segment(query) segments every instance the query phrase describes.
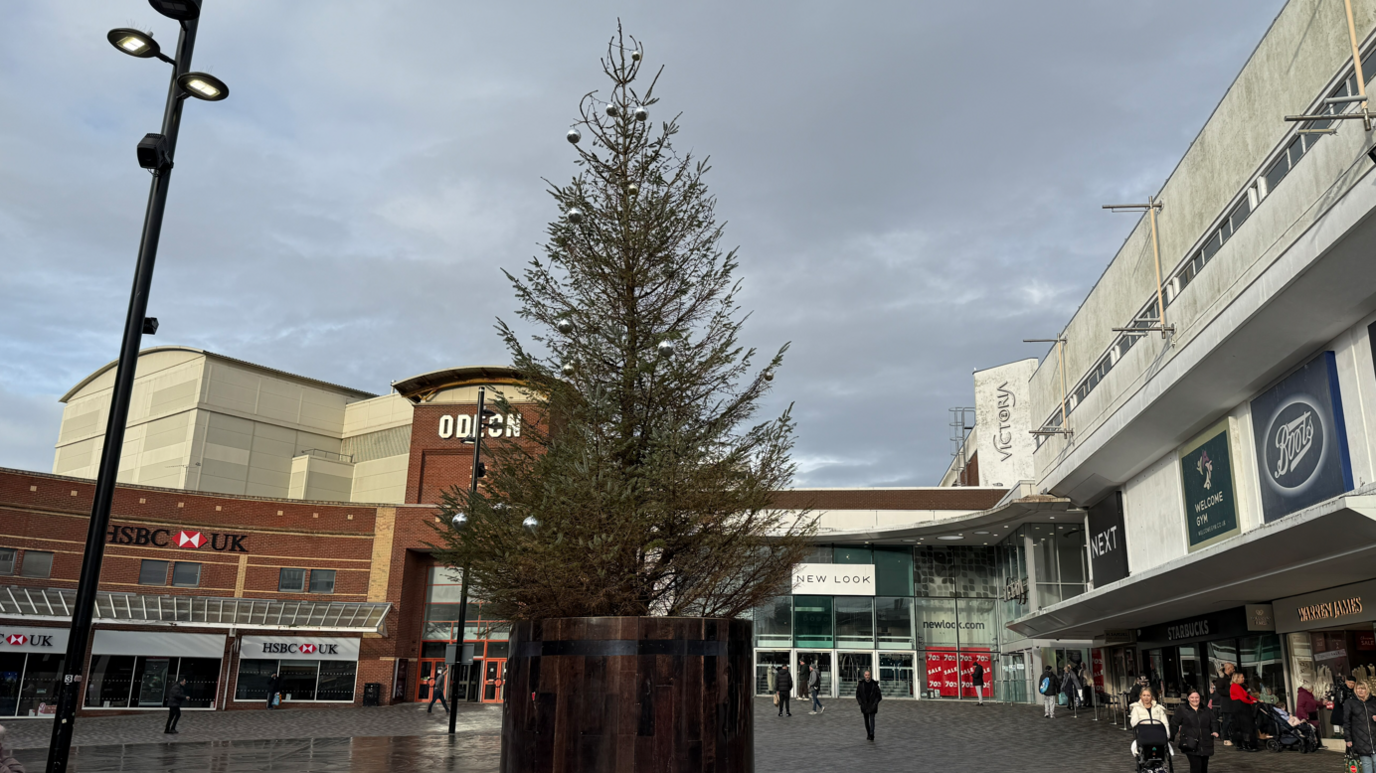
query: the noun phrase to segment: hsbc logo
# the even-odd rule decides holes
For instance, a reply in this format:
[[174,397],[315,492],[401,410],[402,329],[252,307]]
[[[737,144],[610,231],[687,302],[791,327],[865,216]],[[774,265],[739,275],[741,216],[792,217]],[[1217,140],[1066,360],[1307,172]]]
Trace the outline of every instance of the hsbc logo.
[[53,647],[52,636],[48,635],[36,635],[32,636],[23,634],[10,634],[4,636],[4,640],[7,645],[17,647],[27,646],[34,647]]
[[262,654],[296,654],[307,655],[311,654],[330,655],[338,655],[338,644],[325,644],[305,643],[301,644],[273,642],[265,642],[262,646]]
[[107,544],[115,544],[160,547],[172,547],[195,550],[208,546],[214,551],[248,553],[243,543],[247,535],[240,534],[210,533],[194,530],[179,530],[174,533],[168,529],[150,529],[142,527],[112,526],[107,534]]

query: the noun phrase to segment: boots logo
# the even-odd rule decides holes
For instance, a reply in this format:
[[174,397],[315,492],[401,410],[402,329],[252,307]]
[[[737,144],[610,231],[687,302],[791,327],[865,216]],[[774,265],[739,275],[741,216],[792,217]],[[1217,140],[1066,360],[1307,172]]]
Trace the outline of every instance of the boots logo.
[[197,530],[184,530],[152,529],[142,527],[112,526],[107,534],[107,544],[142,546],[163,548],[172,547],[194,550],[209,546],[213,551],[247,553],[244,541],[247,536],[242,534],[208,533]]
[[1324,429],[1318,410],[1301,396],[1285,406],[1273,417],[1265,437],[1267,466],[1270,477],[1274,483],[1284,489],[1293,490],[1301,487],[1313,477],[1319,466],[1324,440]]

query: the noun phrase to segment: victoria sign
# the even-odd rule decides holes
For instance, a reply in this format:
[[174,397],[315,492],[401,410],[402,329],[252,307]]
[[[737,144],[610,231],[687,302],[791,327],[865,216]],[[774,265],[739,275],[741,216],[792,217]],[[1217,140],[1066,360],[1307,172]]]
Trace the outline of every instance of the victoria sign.
[[1325,351],[1251,403],[1257,462],[1261,480],[1262,506],[1265,520],[1270,521],[1351,490],[1353,483],[1334,353]]

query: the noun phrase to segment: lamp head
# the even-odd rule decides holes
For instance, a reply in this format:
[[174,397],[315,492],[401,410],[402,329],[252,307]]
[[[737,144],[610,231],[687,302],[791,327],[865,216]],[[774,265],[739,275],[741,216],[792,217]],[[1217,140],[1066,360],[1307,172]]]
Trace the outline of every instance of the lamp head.
[[230,91],[224,82],[206,73],[200,72],[189,72],[178,77],[177,82],[182,91],[191,96],[208,101],[219,101],[225,99]]
[[198,18],[201,10],[201,0],[149,0],[150,6],[159,13],[169,18],[180,21],[190,21]]
[[153,58],[161,51],[158,43],[147,33],[131,28],[118,28],[110,30],[107,34],[107,38],[114,47],[123,53],[139,58]]

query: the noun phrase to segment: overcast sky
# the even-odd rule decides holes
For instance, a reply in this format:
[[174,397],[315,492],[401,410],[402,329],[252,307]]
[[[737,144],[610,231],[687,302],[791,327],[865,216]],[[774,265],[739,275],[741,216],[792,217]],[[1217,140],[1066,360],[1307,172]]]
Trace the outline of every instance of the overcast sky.
[[[583,92],[606,88],[597,62],[619,18],[644,44],[648,65],[665,65],[654,119],[682,112],[678,147],[713,157],[707,182],[727,223],[725,245],[740,248],[747,341],[767,351],[793,341],[769,408],[797,404],[799,486],[933,486],[950,462],[948,407],[973,403],[971,371],[1046,352],[1019,339],[1053,336],[1063,327],[1135,222],[1100,210],[1101,203],[1142,199],[1159,189],[1280,9],[1283,0],[882,2],[378,2],[374,0],[206,0],[193,64],[229,83],[227,101],[186,105],[150,308],[163,326],[150,345],[182,344],[381,394],[396,380],[440,367],[507,362],[491,323],[514,316],[515,300],[499,269],[519,270],[536,253],[554,209],[540,177],[564,181],[576,171],[565,134]],[[50,472],[64,391],[117,355],[150,179],[134,160],[137,140],[159,128],[169,68],[118,54],[104,39],[113,26],[150,27],[166,49],[174,48],[177,27],[140,0],[10,0],[0,8],[0,274],[0,466]]]

